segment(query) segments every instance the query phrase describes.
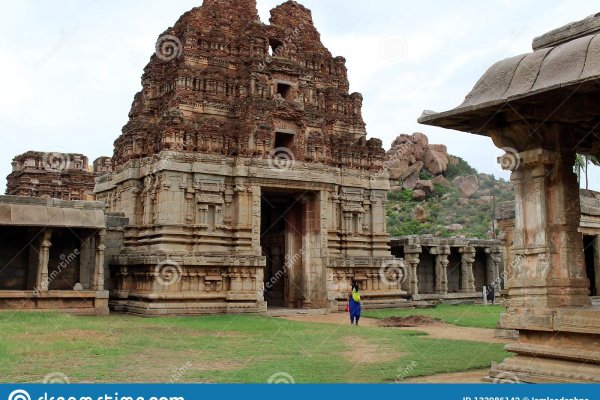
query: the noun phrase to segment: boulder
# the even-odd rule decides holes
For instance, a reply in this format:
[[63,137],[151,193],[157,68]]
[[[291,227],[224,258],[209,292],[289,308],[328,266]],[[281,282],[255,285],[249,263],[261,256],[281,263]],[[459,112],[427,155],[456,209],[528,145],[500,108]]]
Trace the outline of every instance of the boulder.
[[423,159],[425,169],[434,175],[439,175],[443,173],[447,170],[448,166],[448,156],[447,152],[432,150],[431,147],[425,152]]
[[400,134],[394,141],[391,148],[386,154],[384,161],[384,166],[388,169],[391,181],[405,180],[415,173],[424,169],[434,176],[442,174],[447,171],[449,160],[446,145],[430,144],[427,136],[421,133],[415,133],[412,135]]
[[451,184],[443,175],[439,175],[432,179],[432,182],[434,185],[437,184],[447,188],[451,186]]
[[414,200],[419,201],[425,200],[427,197],[427,193],[422,190],[414,190],[412,194]]
[[416,173],[418,176],[422,170],[424,165],[422,161],[416,161],[414,164],[409,167],[409,169],[404,177],[400,179],[405,179],[411,175]]
[[414,144],[411,152],[411,156],[415,158],[414,159],[413,163],[419,161],[424,161],[426,155],[429,151],[428,145]]
[[408,160],[404,159],[392,159],[387,163],[388,169],[390,176],[390,180],[396,181],[398,180],[405,179],[407,175],[409,175],[410,168],[409,165]]
[[432,182],[433,181],[425,180],[420,180],[416,183],[415,188],[417,190],[422,190],[429,195],[430,194],[432,193],[434,186]]
[[419,205],[414,209],[413,214],[414,219],[422,223],[426,222],[427,218],[427,214],[425,209],[421,206]]
[[403,189],[403,187],[401,186],[393,186],[392,185],[391,190],[393,193],[398,193],[402,191]]
[[415,172],[409,177],[403,181],[403,188],[409,190],[413,190],[419,180],[419,174]]
[[451,225],[446,227],[447,230],[451,232],[455,232],[459,231],[463,229],[463,226],[460,224],[453,224]]
[[477,200],[477,204],[479,205],[483,205],[491,203],[494,201],[494,197],[492,196],[482,196],[478,199]]
[[457,177],[453,180],[454,185],[459,189],[460,196],[463,198],[469,198],[475,193],[476,193],[479,187],[478,179],[475,175],[465,176],[466,177],[461,176]]
[[416,144],[427,146],[429,143],[428,137],[425,134],[418,132],[412,134],[412,141]]
[[[442,144],[432,144],[428,146],[431,151],[447,154],[447,146]],[[448,159],[448,156],[447,157]]]

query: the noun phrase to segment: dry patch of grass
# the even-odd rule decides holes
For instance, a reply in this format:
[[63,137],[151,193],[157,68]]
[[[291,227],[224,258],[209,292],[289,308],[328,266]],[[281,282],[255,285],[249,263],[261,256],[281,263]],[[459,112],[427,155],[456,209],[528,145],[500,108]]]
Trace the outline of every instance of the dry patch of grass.
[[354,364],[372,364],[392,361],[405,355],[405,353],[391,353],[362,337],[356,336],[349,336],[344,338],[344,343],[349,350],[343,353],[343,354],[348,360]]

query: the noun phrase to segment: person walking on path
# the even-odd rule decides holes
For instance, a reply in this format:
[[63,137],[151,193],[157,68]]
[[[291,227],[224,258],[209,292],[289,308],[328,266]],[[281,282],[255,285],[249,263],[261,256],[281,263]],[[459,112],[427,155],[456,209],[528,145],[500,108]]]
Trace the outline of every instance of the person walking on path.
[[355,324],[358,326],[361,313],[361,300],[359,287],[358,283],[354,280],[352,280],[351,285],[351,290],[348,297],[348,310],[350,314],[351,325]]

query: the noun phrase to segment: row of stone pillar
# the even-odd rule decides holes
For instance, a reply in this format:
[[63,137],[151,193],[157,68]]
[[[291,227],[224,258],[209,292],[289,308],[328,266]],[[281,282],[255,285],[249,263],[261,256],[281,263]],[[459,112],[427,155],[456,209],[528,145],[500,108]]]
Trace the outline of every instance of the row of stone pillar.
[[[451,253],[451,249],[449,245],[432,246],[428,253],[435,256],[435,285],[434,290],[436,294],[444,295],[448,294],[448,271],[449,257]],[[476,291],[473,269],[476,256],[476,248],[472,246],[465,246],[457,248],[461,256],[461,293],[475,293]],[[419,298],[418,275],[418,269],[420,261],[420,255],[422,252],[422,246],[416,241],[412,241],[404,246],[405,261],[407,264],[409,272],[409,292],[415,298]],[[501,279],[499,271],[501,259],[499,255],[499,249],[493,248],[486,248],[486,254],[488,254],[488,269],[487,273],[488,277],[488,283],[497,287],[501,286]]]

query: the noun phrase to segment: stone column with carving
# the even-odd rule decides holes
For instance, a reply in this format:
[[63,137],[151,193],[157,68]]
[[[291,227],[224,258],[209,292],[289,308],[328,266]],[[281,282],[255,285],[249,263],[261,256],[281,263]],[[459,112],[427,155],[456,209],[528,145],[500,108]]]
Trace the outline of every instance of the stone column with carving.
[[105,243],[106,234],[106,230],[102,229],[104,230],[100,230],[97,236],[97,245],[94,260],[95,264],[93,280],[93,290],[98,291],[104,291],[104,263],[106,246]]
[[51,241],[52,233],[52,229],[45,229],[42,234],[38,263],[37,287],[40,292],[47,292],[49,289],[49,273],[48,268],[50,253],[50,248],[52,245]]
[[409,283],[409,292],[412,296],[412,300],[418,300],[420,299],[418,287],[418,268],[420,260],[420,255],[422,251],[418,238],[412,238],[412,236],[404,247],[405,260],[408,265]]
[[461,292],[466,293],[474,293],[476,292],[474,276],[473,271],[473,265],[475,261],[476,249],[472,246],[466,246],[458,249],[461,256]]
[[500,268],[502,261],[502,249],[498,246],[492,246],[485,249],[487,257],[487,272],[488,280],[487,284],[492,285],[497,290],[502,290],[502,282],[504,279],[500,274]]
[[450,247],[446,245],[441,245],[439,246],[431,247],[430,254],[435,255],[435,292],[438,294],[444,295],[448,294],[448,284],[447,267],[449,263]]
[[511,179],[515,186],[516,202],[515,225],[510,274],[508,278],[509,307],[542,307],[581,306],[589,304],[589,281],[586,277],[581,236],[578,231],[578,224],[580,216],[579,189],[573,169],[575,153],[565,154],[540,148],[519,153],[520,162],[517,169],[512,172]]
[[[508,279],[506,286],[508,291],[507,312],[502,314],[499,325],[502,329],[519,330],[519,341],[506,345],[506,349],[517,355],[491,367],[490,377],[509,376],[528,382],[598,382],[599,371],[594,358],[588,354],[600,331],[597,311],[589,305],[589,282],[585,270],[583,242],[578,229],[580,217],[579,187],[573,169],[575,153],[570,146],[561,152],[538,148],[520,152],[517,159],[505,164],[515,165],[510,178],[515,186],[515,225],[510,261],[507,265]],[[508,153],[505,157],[516,155]]]

